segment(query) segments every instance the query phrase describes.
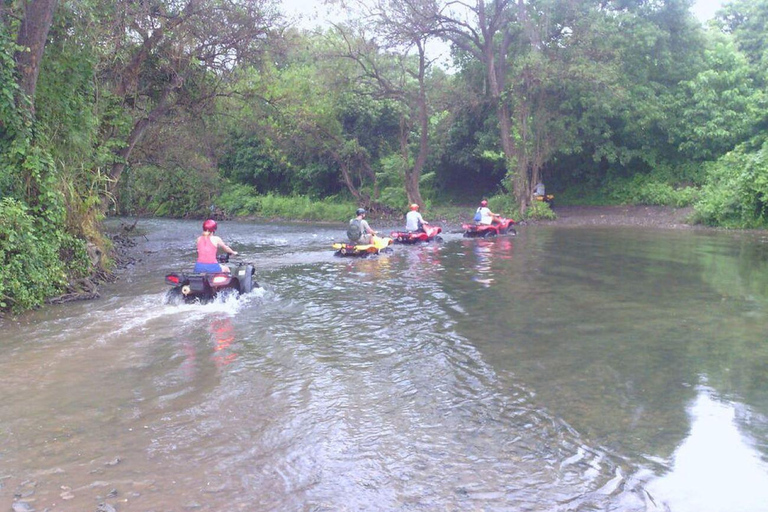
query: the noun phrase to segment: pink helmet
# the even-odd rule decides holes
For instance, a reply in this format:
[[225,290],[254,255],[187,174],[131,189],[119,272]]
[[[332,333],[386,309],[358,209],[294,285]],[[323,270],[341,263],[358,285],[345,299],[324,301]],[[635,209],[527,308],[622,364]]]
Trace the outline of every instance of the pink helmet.
[[410,205],[410,209],[413,210],[417,210],[419,209],[419,205],[415,203],[414,203]]
[[488,204],[489,203],[485,200],[482,200],[480,203],[480,204],[482,207],[486,207]]
[[209,219],[203,222],[203,231],[207,231],[212,233],[216,231],[217,227],[217,225],[216,221],[212,219]]

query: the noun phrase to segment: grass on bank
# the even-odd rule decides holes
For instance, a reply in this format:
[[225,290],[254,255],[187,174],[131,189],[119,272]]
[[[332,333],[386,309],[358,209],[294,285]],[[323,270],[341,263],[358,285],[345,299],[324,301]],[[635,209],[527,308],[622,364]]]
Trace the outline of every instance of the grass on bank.
[[[271,193],[258,194],[253,187],[240,184],[229,184],[214,200],[200,201],[194,211],[181,207],[161,208],[167,204],[157,194],[153,198],[161,207],[140,208],[145,214],[156,215],[162,210],[174,211],[181,217],[204,217],[212,211],[217,215],[233,218],[253,218],[318,222],[345,222],[354,216],[355,209],[359,206],[350,196],[343,194],[321,199],[299,195],[283,196]],[[565,206],[598,206],[639,204],[681,207],[693,204],[699,193],[699,187],[675,187],[646,177],[642,179],[624,180],[614,180],[611,186],[595,190],[574,186],[561,191],[550,189],[555,195],[555,204]],[[480,199],[459,204],[450,201],[428,200],[421,212],[427,220],[453,225],[471,221]],[[516,221],[526,220],[557,219],[557,210],[541,202],[534,202],[523,215],[510,194],[499,193],[488,198],[490,209]],[[390,204],[385,204],[393,213],[385,214],[376,211],[368,215],[370,219],[380,221],[401,221],[408,209],[407,204]]]
[[[221,195],[215,206],[217,210],[229,217],[276,219],[323,222],[345,222],[352,218],[358,206],[355,202],[347,198],[336,197],[321,199],[314,199],[304,196],[253,195],[239,187]],[[478,205],[464,205],[446,204],[434,205],[428,204],[421,212],[429,222],[458,225],[467,222],[471,222]],[[521,220],[518,209],[510,197],[503,195],[489,197],[489,206],[492,211],[517,221]],[[368,218],[380,221],[402,221],[408,210],[407,204],[399,206],[390,206],[394,213],[372,213]],[[557,216],[546,204],[536,202],[529,210],[525,218],[553,219]]]
[[345,221],[352,217],[357,206],[352,201],[335,197],[320,199],[313,199],[306,196],[280,196],[272,194],[260,195],[255,195],[250,187],[237,186],[223,192],[214,207],[229,216],[238,217],[254,217],[311,221]]

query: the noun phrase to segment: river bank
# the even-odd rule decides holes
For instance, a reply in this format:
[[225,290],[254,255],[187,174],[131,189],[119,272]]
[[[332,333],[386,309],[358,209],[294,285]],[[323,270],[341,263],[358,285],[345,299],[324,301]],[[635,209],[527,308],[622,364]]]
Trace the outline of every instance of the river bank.
[[664,206],[621,205],[619,206],[560,206],[555,209],[558,219],[550,221],[536,221],[537,223],[567,226],[622,226],[653,227],[665,229],[700,229],[705,227],[690,223],[690,218],[693,212],[692,207],[676,208]]
[[[570,227],[589,226],[625,226],[644,227],[664,229],[717,229],[710,227],[694,224],[689,220],[694,210],[690,207],[678,208],[663,206],[623,205],[613,206],[557,206],[554,210],[558,218],[552,220],[526,220],[519,224],[553,225]],[[425,215],[428,221],[442,226],[444,230],[449,232],[460,231],[462,222],[471,222],[472,207],[468,207],[460,211],[437,214],[433,217]],[[371,220],[377,224],[381,222],[385,223],[387,219]]]

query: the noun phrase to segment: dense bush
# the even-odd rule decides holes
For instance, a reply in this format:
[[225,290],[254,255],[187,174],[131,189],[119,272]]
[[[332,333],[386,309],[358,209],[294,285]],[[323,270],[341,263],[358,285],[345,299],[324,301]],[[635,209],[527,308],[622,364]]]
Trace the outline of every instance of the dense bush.
[[692,186],[674,186],[651,175],[636,175],[629,179],[615,180],[606,186],[607,195],[613,203],[625,204],[656,205],[680,207],[691,206],[698,196],[699,188]]
[[213,173],[208,173],[176,167],[170,169],[147,165],[131,168],[124,173],[117,196],[120,214],[165,216],[170,217],[205,216],[212,206],[218,208],[219,178]]
[[702,191],[700,200],[695,204],[695,220],[704,224],[735,228],[768,228],[768,140],[761,138],[743,145],[709,165],[709,178]]
[[60,245],[58,239],[47,235],[38,225],[26,206],[20,201],[7,197],[0,200],[0,309],[17,312],[38,306],[47,298],[59,292],[66,285],[66,276],[63,262],[59,253]]
[[272,194],[258,195],[252,187],[241,185],[229,185],[217,200],[217,205],[225,214],[236,216],[255,216],[267,218],[279,218],[309,220],[334,220],[343,221],[347,220],[352,216],[356,206],[354,202],[336,197],[330,197],[320,200],[314,200],[306,196],[280,196]]
[[531,205],[526,209],[525,216],[526,219],[555,220],[557,217],[556,213],[550,208],[550,205],[542,201],[533,201]]

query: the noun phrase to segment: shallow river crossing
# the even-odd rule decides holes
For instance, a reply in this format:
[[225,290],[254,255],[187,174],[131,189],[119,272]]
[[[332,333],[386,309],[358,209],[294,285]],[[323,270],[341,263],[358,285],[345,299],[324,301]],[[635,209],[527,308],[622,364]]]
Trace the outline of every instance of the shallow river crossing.
[[[240,299],[204,305],[165,305],[164,273],[191,267],[198,221],[140,220],[131,255],[136,259],[114,283],[102,287],[100,299],[44,308],[0,323],[0,510],[101,511],[585,511],[768,512],[768,241],[760,234],[615,228],[519,227],[518,235],[475,241],[447,232],[441,245],[395,246],[391,254],[364,259],[334,257],[329,244],[344,237],[344,226],[222,222],[218,234],[255,265],[260,289]],[[399,226],[373,226],[386,232]]]

